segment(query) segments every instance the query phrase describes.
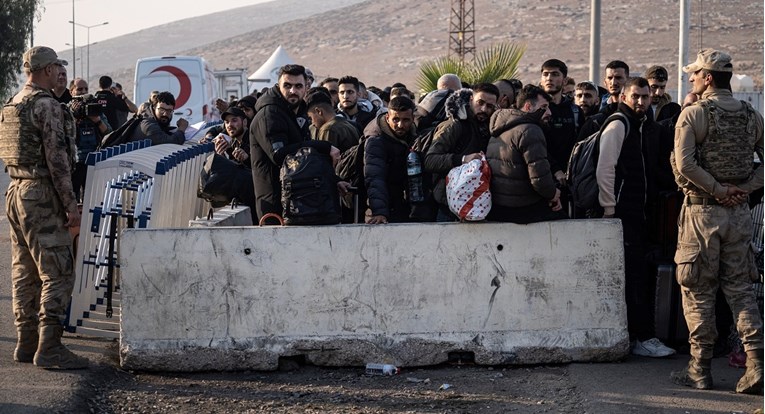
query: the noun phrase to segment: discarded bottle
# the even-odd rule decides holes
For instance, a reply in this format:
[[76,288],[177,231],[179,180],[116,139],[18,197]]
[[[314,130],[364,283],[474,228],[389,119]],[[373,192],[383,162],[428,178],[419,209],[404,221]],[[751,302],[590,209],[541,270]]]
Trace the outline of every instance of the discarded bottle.
[[400,370],[395,366],[390,364],[368,363],[366,366],[365,374],[369,375],[390,376],[398,374]]
[[424,194],[423,185],[422,169],[420,159],[417,153],[412,148],[407,158],[408,193],[408,198],[409,202],[415,202],[413,203],[423,202],[425,198]]

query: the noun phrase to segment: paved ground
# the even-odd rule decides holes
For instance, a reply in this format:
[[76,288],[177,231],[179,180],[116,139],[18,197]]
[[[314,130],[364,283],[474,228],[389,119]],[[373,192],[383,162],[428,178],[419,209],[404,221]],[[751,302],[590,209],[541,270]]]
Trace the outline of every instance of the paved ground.
[[[0,413],[87,413],[170,412],[174,413],[247,412],[340,412],[363,413],[401,412],[496,413],[514,412],[525,413],[549,412],[554,413],[751,413],[763,407],[763,396],[736,395],[733,390],[742,370],[728,367],[725,359],[715,359],[713,368],[716,390],[701,392],[676,386],[668,381],[668,372],[683,367],[687,357],[683,355],[661,360],[630,358],[621,363],[523,367],[501,367],[447,366],[405,370],[396,377],[366,377],[359,368],[330,369],[292,365],[276,372],[205,373],[198,374],[148,373],[125,372],[118,368],[116,341],[68,336],[64,340],[75,352],[86,356],[93,362],[89,370],[66,372],[43,371],[29,364],[13,363],[12,353],[15,342],[10,293],[10,250],[3,198],[0,219],[0,377]],[[7,188],[7,174],[0,174],[0,188]],[[440,390],[441,384],[450,384],[451,388]]]

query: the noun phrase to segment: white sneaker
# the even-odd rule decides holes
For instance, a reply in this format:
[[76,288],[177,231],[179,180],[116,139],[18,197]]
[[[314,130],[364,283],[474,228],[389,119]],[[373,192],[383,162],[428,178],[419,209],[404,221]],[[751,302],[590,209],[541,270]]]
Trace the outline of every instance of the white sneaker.
[[658,338],[653,338],[643,342],[637,340],[635,341],[631,351],[632,354],[642,356],[657,358],[667,357],[676,354],[675,350],[666,346]]

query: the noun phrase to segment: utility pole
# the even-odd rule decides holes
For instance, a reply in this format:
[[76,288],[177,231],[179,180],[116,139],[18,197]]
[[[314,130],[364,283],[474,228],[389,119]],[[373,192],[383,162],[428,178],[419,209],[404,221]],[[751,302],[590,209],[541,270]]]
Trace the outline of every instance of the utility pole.
[[601,83],[598,81],[600,74],[600,45],[601,23],[601,0],[591,0],[591,12],[590,35],[590,58],[589,79],[597,84]]
[[449,56],[456,55],[460,61],[471,60],[475,57],[475,23],[474,0],[452,0],[449,35]]
[[677,76],[678,81],[677,88],[677,102],[682,103],[685,97],[687,89],[687,76],[682,69],[687,62],[690,19],[690,0],[680,0],[679,25],[679,46]]

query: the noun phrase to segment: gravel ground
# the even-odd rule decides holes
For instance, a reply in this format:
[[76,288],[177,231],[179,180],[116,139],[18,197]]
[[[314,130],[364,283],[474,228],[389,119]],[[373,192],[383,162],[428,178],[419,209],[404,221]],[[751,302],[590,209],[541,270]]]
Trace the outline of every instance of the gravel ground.
[[189,374],[144,374],[126,375],[118,380],[96,390],[96,397],[89,401],[94,412],[135,413],[262,413],[317,413],[334,412],[357,413],[468,413],[545,412],[568,413],[581,412],[582,395],[568,380],[568,369],[564,366],[545,366],[525,368],[493,368],[470,366],[448,366],[406,370],[393,377],[366,376],[360,368],[333,369],[308,366],[303,366],[271,373],[257,372]]

